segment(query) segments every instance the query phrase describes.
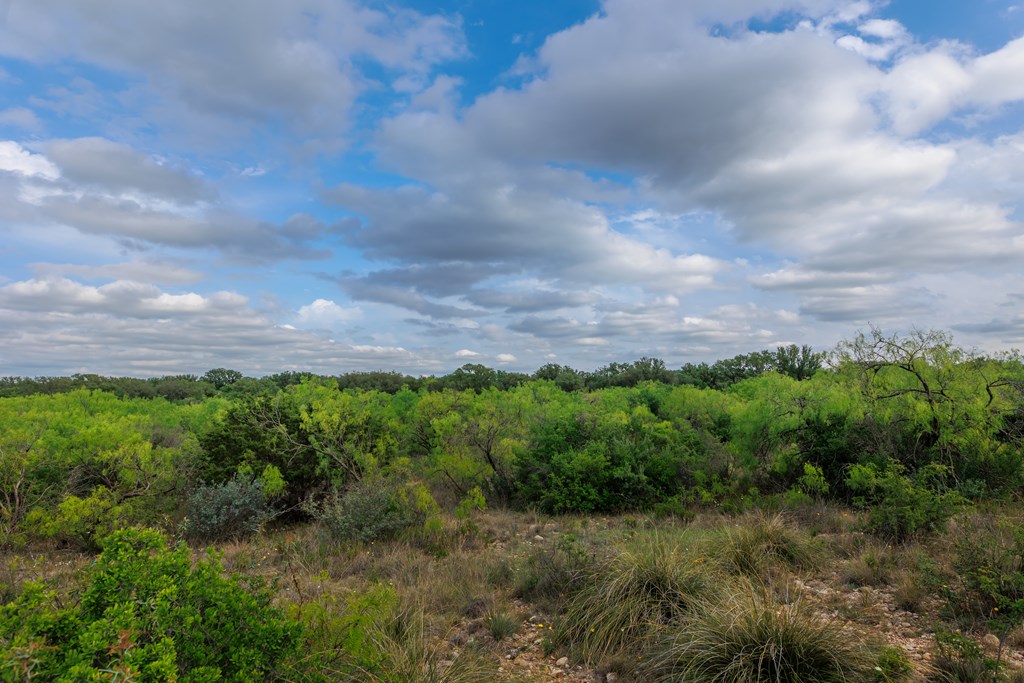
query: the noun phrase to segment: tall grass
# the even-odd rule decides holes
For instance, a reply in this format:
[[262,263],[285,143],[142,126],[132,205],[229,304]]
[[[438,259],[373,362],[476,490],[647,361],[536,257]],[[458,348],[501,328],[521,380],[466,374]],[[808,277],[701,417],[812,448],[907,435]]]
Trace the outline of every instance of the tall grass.
[[821,546],[805,533],[790,525],[781,514],[771,515],[758,513],[741,517],[734,526],[724,528],[715,546],[715,552],[726,567],[735,573],[750,576],[762,576],[779,569],[796,569],[813,567],[819,562],[822,555]]
[[686,548],[657,534],[633,546],[597,568],[592,582],[569,603],[559,635],[559,640],[567,644],[578,657],[590,663],[599,663],[614,655],[621,658],[632,658],[648,647],[660,628],[678,621],[697,602],[712,598],[720,574],[706,556],[691,548]]
[[875,673],[876,659],[859,638],[842,628],[837,622],[821,618],[798,600],[785,605],[779,604],[748,583],[721,602],[705,602],[651,653],[642,667],[645,681],[657,683],[857,683],[870,681]]

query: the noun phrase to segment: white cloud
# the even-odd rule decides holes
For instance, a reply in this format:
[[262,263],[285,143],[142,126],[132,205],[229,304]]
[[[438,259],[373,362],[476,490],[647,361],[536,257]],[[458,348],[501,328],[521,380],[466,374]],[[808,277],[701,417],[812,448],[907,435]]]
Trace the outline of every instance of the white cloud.
[[251,307],[245,296],[230,292],[175,294],[132,282],[115,282],[98,288],[65,279],[19,281],[0,287],[0,367],[3,374],[67,374],[84,371],[121,375],[145,375],[201,372],[212,367],[233,367],[248,374],[261,375],[292,369],[331,373],[370,366],[433,373],[444,367],[432,358],[436,352],[418,353],[399,347],[339,343],[276,322]]
[[359,307],[343,307],[330,300],[319,298],[309,304],[302,306],[297,313],[297,320],[303,327],[312,328],[331,329],[360,318],[363,314]]
[[30,177],[38,177],[48,180],[56,180],[60,175],[58,168],[43,155],[31,153],[15,141],[0,141],[0,172],[11,172]]
[[194,124],[197,117],[212,117],[224,121],[277,122],[298,130],[336,133],[345,129],[350,107],[371,82],[359,66],[366,59],[386,69],[392,83],[421,77],[434,66],[465,53],[461,29],[456,21],[400,8],[373,8],[352,0],[225,0],[212,3],[194,0],[160,4],[140,3],[130,0],[98,0],[84,4],[73,0],[53,0],[43,3],[16,3],[10,21],[0,24],[0,53],[41,63],[67,59],[141,76],[147,92],[157,97],[152,113],[168,124],[175,114]]

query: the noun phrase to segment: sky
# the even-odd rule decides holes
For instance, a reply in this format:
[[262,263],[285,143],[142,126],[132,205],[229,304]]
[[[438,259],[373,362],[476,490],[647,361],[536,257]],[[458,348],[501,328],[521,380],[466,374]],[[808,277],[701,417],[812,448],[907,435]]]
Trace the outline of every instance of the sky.
[[0,0],[0,375],[171,375],[227,367],[255,376],[298,369],[331,374],[368,369],[440,375],[469,362],[528,373],[549,362],[586,370],[652,355],[672,367],[793,343],[825,350],[863,330],[943,329],[962,345],[989,353],[1024,346],[1024,4],[1017,0],[393,0]]

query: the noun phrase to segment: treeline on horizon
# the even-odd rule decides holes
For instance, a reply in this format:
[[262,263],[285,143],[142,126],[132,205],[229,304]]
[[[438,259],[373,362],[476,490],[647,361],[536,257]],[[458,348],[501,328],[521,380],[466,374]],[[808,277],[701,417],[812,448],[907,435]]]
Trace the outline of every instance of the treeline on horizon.
[[[781,372],[780,359],[795,356],[809,370],[821,356],[793,348],[757,355],[775,364],[758,371],[747,356],[696,369],[710,374],[694,382],[650,359],[586,375],[552,365],[503,387],[498,373],[475,366],[452,373],[453,384],[371,388],[345,387],[337,377],[296,376],[297,382],[232,395],[230,388],[247,381],[226,370],[217,395],[178,402],[83,389],[0,399],[0,544],[50,539],[87,546],[119,527],[154,524],[196,539],[221,540],[251,533],[273,518],[316,519],[349,537],[364,538],[437,523],[442,510],[462,512],[486,505],[560,513],[611,513],[635,510],[682,515],[707,506],[729,510],[830,501],[867,510],[870,530],[891,538],[906,538],[939,528],[956,510],[980,500],[1019,499],[1024,483],[1024,369],[1019,356],[978,357],[958,347],[941,331],[889,337],[874,329],[838,346],[824,369]],[[734,382],[728,372],[747,375]]]
[[482,364],[466,364],[446,375],[418,377],[391,371],[354,371],[335,376],[296,371],[281,372],[259,378],[248,377],[236,370],[215,367],[202,375],[187,374],[148,378],[116,377],[85,373],[68,376],[0,376],[0,397],[10,397],[62,393],[80,389],[106,391],[122,398],[162,398],[173,401],[197,400],[216,395],[235,397],[271,394],[308,379],[336,382],[340,390],[355,389],[393,394],[403,389],[439,391],[447,389],[480,391],[491,388],[507,390],[533,380],[550,380],[565,391],[594,390],[609,387],[631,387],[649,381],[702,388],[723,389],[744,379],[773,371],[802,381],[821,369],[826,353],[813,351],[810,346],[794,344],[740,355],[711,363],[687,363],[677,370],[669,369],[662,359],[647,357],[628,363],[613,362],[590,373],[550,362],[531,374],[494,369]]

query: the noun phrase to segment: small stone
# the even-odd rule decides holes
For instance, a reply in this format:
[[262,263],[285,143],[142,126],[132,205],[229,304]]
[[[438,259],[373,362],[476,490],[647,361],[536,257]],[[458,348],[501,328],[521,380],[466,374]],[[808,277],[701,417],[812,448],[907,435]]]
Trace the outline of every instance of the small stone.
[[617,683],[618,679],[618,675],[613,672],[608,672],[605,677],[606,683]]
[[560,667],[564,667],[568,665],[569,661],[568,657],[563,656],[556,661],[556,666]]
[[989,649],[994,650],[998,649],[999,645],[999,638],[993,634],[990,633],[985,635],[982,639],[982,643],[985,648]]
[[538,534],[534,536],[533,540],[538,542],[542,542],[546,540],[544,537]]

